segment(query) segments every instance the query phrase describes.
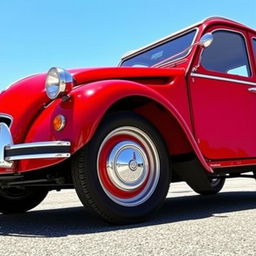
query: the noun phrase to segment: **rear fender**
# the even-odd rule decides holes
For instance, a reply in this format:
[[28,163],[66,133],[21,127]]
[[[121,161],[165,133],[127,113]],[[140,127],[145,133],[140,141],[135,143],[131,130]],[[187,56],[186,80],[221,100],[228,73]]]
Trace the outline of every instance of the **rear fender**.
[[[26,137],[25,142],[30,142],[56,140],[63,140],[72,142],[71,153],[73,154],[86,144],[93,136],[99,124],[108,110],[113,106],[113,104],[124,98],[133,96],[141,96],[155,101],[168,111],[177,121],[181,127],[199,160],[207,171],[212,172],[201,153],[196,143],[189,127],[181,115],[170,102],[169,102],[161,95],[154,90],[142,84],[134,82],[121,80],[105,80],[82,85],[72,91],[70,99],[66,101],[59,99],[55,100],[42,111],[29,130]],[[19,171],[31,170],[46,167],[57,163],[64,160],[23,160],[19,162]],[[66,126],[62,131],[58,132],[54,130],[52,124],[54,117],[60,114],[64,115],[66,119]]]

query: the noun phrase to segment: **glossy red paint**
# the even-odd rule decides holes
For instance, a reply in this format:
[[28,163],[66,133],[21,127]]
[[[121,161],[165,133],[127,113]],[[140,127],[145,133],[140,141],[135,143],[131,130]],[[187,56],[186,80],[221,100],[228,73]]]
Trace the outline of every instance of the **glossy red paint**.
[[[184,106],[180,109],[186,113],[187,120],[177,111],[176,107],[167,100],[163,95],[168,93],[170,86],[173,90],[173,94],[169,93],[169,97],[174,97],[174,102],[179,102],[175,97],[179,97],[179,91],[186,90],[184,77],[180,76],[183,81],[184,87],[180,86],[174,86],[170,85],[162,86],[152,85],[153,89],[148,86],[129,81],[117,80],[107,80],[95,82],[84,85],[86,89],[81,85],[71,93],[71,100],[62,103],[61,99],[54,101],[44,110],[31,127],[26,138],[25,142],[37,141],[60,140],[66,140],[71,141],[72,149],[73,154],[89,141],[107,110],[116,102],[122,99],[130,97],[138,96],[151,99],[158,103],[171,114],[170,115],[174,116],[180,126],[181,126],[191,142],[194,149],[198,151],[198,155],[201,155],[195,142],[194,144],[189,121],[189,116],[188,107],[186,112]],[[20,171],[37,169],[40,166],[49,166],[49,160],[24,160],[20,162]],[[61,112],[67,119],[67,126],[60,132],[56,132],[51,125],[53,118]],[[159,88],[161,94],[155,90]]]
[[[254,143],[256,136],[255,131],[256,123],[253,117],[256,104],[255,95],[247,90],[256,86],[254,55],[252,51],[251,42],[247,36],[251,29],[232,22],[213,23],[211,20],[210,26],[205,29],[205,32],[227,31],[238,33],[244,40],[252,74],[248,77],[238,75],[222,73],[214,71],[206,70],[201,64],[196,71],[189,76],[189,84],[195,131],[195,137],[197,138],[200,149],[205,158],[217,162],[210,165],[213,167],[216,166],[224,167],[229,166],[238,166],[250,164],[255,164],[256,150]],[[194,59],[194,63],[198,63],[198,56]]]
[[45,79],[45,75],[35,75],[22,80],[14,84],[5,91],[1,92],[0,97],[0,113],[7,113],[12,116],[15,121],[12,123],[11,130],[14,142],[15,143],[19,143],[23,142],[30,125],[40,112],[44,109],[44,105],[48,103],[49,100],[45,93],[44,83]]
[[112,80],[116,79],[127,80],[135,80],[141,78],[146,78],[150,79],[159,78],[166,78],[171,82],[173,78],[178,75],[183,75],[184,73],[183,69],[175,69],[171,71],[167,69],[146,68],[122,67],[117,68],[115,67],[109,67],[105,68],[83,69],[74,69],[69,70],[73,76],[77,84],[83,84],[103,80]]
[[[109,68],[75,69],[69,70],[75,81],[75,86],[69,95],[69,99],[65,101],[59,98],[52,101],[46,96],[44,85],[45,81],[45,74],[36,75],[20,81],[14,84],[0,95],[0,113],[6,113],[12,116],[14,121],[10,129],[15,143],[61,140],[70,141],[72,155],[89,142],[106,114],[117,102],[121,102],[126,99],[139,98],[148,100],[146,105],[136,107],[132,110],[141,114],[157,127],[165,140],[169,153],[173,155],[179,155],[194,152],[207,172],[212,172],[214,168],[248,165],[256,165],[256,147],[254,146],[256,122],[253,118],[256,101],[256,95],[247,90],[252,87],[256,87],[255,62],[251,39],[256,34],[254,30],[236,22],[220,18],[210,18],[186,30],[197,29],[196,42],[204,33],[219,29],[228,29],[242,33],[246,41],[252,71],[252,76],[248,78],[229,74],[221,74],[206,70],[200,65],[200,56],[203,49],[196,45],[191,48],[190,54],[183,59],[165,64],[160,67],[150,68],[122,67]],[[52,166],[65,159],[45,159],[43,160],[25,160],[17,161],[12,169],[0,169],[0,173],[15,172],[26,172]],[[61,113],[67,118],[66,127],[60,132],[54,131],[52,123],[54,118]],[[209,76],[202,78],[193,74],[199,74]]]

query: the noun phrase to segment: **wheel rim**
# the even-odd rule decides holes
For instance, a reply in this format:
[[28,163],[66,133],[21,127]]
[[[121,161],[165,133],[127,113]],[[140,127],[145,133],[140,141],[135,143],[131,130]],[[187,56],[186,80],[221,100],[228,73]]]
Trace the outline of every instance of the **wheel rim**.
[[109,133],[102,143],[98,152],[97,165],[97,171],[100,183],[104,191],[111,200],[120,205],[128,207],[136,206],[141,204],[148,200],[155,190],[160,176],[160,164],[158,152],[151,138],[143,131],[135,127],[125,126],[116,129]]

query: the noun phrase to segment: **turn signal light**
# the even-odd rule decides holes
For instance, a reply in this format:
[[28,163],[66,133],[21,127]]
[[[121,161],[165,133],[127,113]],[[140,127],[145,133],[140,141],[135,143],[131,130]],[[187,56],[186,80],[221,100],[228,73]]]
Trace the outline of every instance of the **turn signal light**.
[[63,130],[66,124],[66,120],[64,116],[62,115],[58,115],[54,118],[53,122],[53,126],[56,131],[60,131]]

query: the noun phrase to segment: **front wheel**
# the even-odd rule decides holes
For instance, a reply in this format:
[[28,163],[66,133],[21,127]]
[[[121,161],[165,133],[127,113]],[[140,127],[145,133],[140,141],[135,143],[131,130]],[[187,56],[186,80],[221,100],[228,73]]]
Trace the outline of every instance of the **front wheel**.
[[44,200],[48,192],[47,190],[32,189],[20,188],[0,188],[0,212],[3,213],[7,214],[12,213],[22,213],[27,211],[35,207]]
[[73,160],[72,169],[74,185],[78,195],[83,204],[91,211],[99,215],[109,222],[119,224],[131,223],[141,221],[157,209],[164,200],[168,191],[170,178],[169,164],[165,146],[156,130],[143,118],[132,113],[120,113],[109,116],[100,127],[89,144],[80,151]]

